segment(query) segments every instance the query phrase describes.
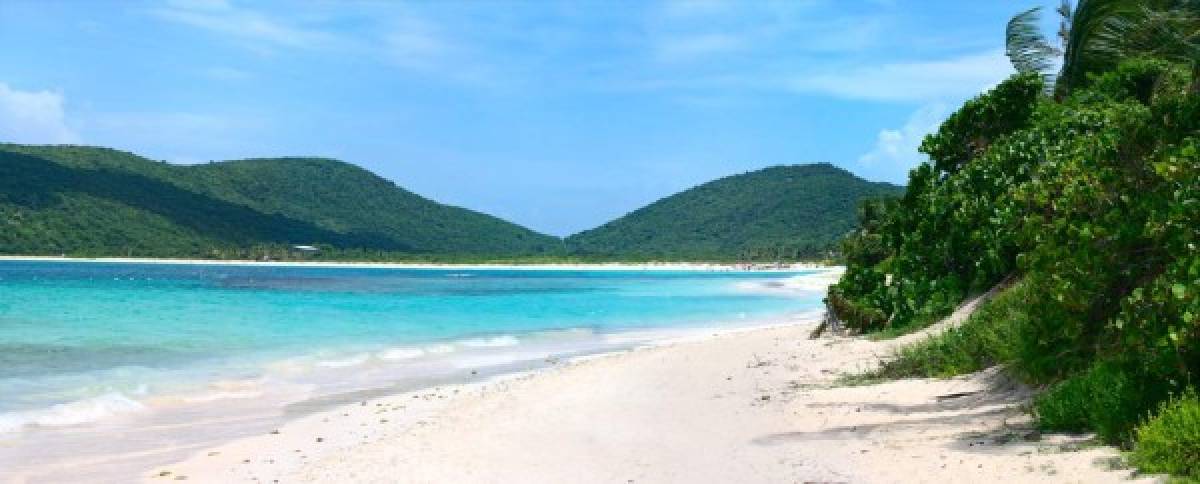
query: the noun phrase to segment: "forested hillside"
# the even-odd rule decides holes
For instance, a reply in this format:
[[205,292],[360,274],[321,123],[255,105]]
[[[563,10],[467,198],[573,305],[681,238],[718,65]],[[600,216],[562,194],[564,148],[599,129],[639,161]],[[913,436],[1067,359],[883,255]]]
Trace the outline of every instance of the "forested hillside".
[[1200,370],[1200,73],[1195,34],[1200,23],[1195,5],[1184,2],[1079,2],[1075,9],[1063,8],[1063,48],[1056,48],[1038,32],[1037,10],[1021,13],[1009,25],[1009,54],[1020,73],[966,104],[921,144],[931,161],[912,170],[907,192],[901,199],[864,205],[860,230],[842,243],[849,270],[828,296],[829,310],[853,330],[897,332],[918,327],[947,314],[966,297],[999,285],[1006,289],[961,327],[904,351],[882,369],[881,376],[951,376],[1003,363],[1014,376],[1049,389],[1036,400],[1033,411],[1043,430],[1094,431],[1104,440],[1131,449],[1131,462],[1145,470],[1200,478],[1200,404],[1194,392]]
[[14,254],[51,254],[162,257],[252,258],[270,254],[285,258],[288,244],[322,245],[327,255],[359,259],[378,252],[407,254],[512,256],[554,253],[560,250],[561,241],[487,215],[430,201],[356,166],[334,160],[310,158],[257,159],[184,166],[157,162],[119,151],[93,147],[0,145],[0,252]]
[[574,253],[587,256],[618,256],[646,259],[708,259],[725,260],[748,259],[766,260],[826,257],[837,241],[854,227],[855,208],[861,200],[900,195],[904,189],[890,184],[867,182],[846,171],[828,164],[778,166],[719,179],[667,197],[602,226],[566,238],[567,246]]
[[[334,160],[314,158],[254,159],[179,166],[105,148],[74,146],[32,146],[5,144],[0,148],[0,253],[91,256],[190,257],[230,259],[312,257],[346,260],[472,260],[521,258],[527,260],[783,260],[828,258],[837,240],[853,228],[855,208],[861,200],[898,196],[904,189],[888,184],[866,182],[833,165],[779,166],[716,180],[661,200],[610,223],[563,240],[534,232],[491,216],[430,201],[354,165]],[[288,248],[293,245],[316,245],[323,249],[317,254],[298,254]]]

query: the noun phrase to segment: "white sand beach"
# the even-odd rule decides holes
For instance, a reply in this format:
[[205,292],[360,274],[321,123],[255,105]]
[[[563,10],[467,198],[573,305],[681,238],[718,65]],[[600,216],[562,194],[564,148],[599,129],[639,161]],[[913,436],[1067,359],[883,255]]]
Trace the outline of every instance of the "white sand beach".
[[[838,386],[841,374],[871,367],[896,347],[943,327],[887,342],[837,337],[808,340],[815,321],[787,321],[783,326],[726,333],[557,364],[541,370],[476,384],[445,386],[368,400],[300,418],[274,431],[198,452],[186,461],[145,470],[145,482],[450,482],[681,482],[1118,482],[1130,480],[1131,470],[1116,469],[1117,450],[1090,444],[1088,436],[1038,435],[1021,407],[1031,392],[994,370],[950,380],[907,380],[868,386]],[[944,324],[955,324],[971,309],[969,304]]]

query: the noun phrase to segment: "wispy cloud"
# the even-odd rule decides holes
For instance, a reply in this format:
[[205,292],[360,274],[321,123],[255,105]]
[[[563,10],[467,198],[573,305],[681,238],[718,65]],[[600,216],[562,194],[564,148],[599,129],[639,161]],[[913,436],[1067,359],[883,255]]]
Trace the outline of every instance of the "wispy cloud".
[[848,15],[834,14],[818,7],[820,2],[810,1],[739,3],[718,0],[669,2],[649,11],[647,21],[647,37],[654,60],[670,63],[693,60],[708,60],[747,55],[751,60],[776,61],[780,58],[795,57],[807,53],[860,51],[873,45],[878,37],[882,13]]
[[969,97],[1001,81],[1013,73],[1011,65],[1001,49],[940,60],[905,62],[892,62],[875,65],[852,66],[835,72],[798,75],[789,82],[790,87],[798,91],[823,93],[845,98],[880,101],[926,101]]
[[80,139],[77,133],[68,125],[64,108],[65,100],[63,94],[44,90],[38,91],[25,91],[12,88],[6,84],[0,82],[0,141],[21,143],[46,144],[78,143]]
[[[423,6],[397,3],[345,3],[332,7],[327,4],[303,4],[291,10],[258,10],[223,0],[176,0],[150,12],[161,19],[199,29],[258,53],[273,54],[282,51],[302,51],[356,58],[420,75],[458,83],[475,83],[491,73],[486,54],[467,42],[476,35],[471,29],[481,27],[465,16],[452,29],[438,22],[434,17],[422,14]],[[204,72],[207,77],[228,81],[248,78],[248,73],[225,67],[214,67]]]
[[153,14],[164,19],[208,31],[221,36],[244,43],[248,47],[264,52],[280,48],[295,48],[308,49],[328,47],[338,42],[337,36],[324,30],[246,8],[221,0],[174,0],[162,7],[151,10]]

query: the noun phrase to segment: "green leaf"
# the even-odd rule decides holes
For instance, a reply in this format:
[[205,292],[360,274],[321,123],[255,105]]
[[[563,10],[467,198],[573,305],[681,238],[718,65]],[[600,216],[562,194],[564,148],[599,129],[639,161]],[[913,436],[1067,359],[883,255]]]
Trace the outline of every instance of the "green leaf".
[[1172,286],[1172,292],[1176,298],[1180,299],[1184,299],[1186,296],[1186,285],[1179,283],[1177,283]]

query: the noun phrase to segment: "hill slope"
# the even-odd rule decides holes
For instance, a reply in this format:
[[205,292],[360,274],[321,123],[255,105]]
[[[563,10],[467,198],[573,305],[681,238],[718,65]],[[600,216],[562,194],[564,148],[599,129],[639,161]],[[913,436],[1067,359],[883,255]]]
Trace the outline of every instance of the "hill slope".
[[716,180],[662,199],[599,227],[570,236],[567,240],[569,251],[581,255],[668,259],[769,259],[819,256],[837,240],[855,227],[855,211],[860,200],[888,195],[900,195],[904,188],[884,183],[870,183],[828,163],[772,167]]
[[560,249],[559,240],[484,214],[430,201],[356,166],[334,160],[311,158],[256,159],[187,166],[162,163],[111,149],[73,146],[29,146],[0,144],[0,238],[0,253],[157,256],[162,257],[243,257],[256,255],[255,247],[318,243],[335,248],[427,254],[464,254],[504,256],[538,254]]

